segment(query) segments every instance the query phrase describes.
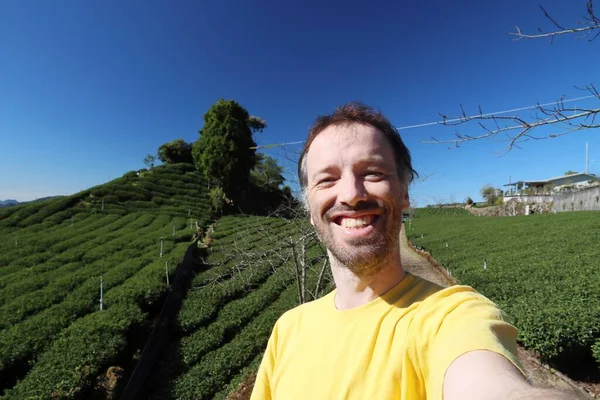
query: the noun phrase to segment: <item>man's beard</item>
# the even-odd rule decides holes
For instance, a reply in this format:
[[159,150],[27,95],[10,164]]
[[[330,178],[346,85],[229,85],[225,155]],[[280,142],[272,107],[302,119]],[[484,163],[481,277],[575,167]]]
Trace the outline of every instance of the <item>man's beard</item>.
[[[377,275],[386,265],[386,261],[393,256],[394,251],[398,251],[401,222],[400,216],[396,211],[390,209],[380,202],[374,201],[359,203],[355,208],[336,206],[328,210],[322,218],[313,218],[315,229],[319,237],[331,254],[339,263],[359,277],[367,277]],[[335,238],[333,234],[333,221],[331,216],[337,213],[364,211],[377,211],[377,219],[374,223],[378,225],[383,223],[382,227],[378,227],[367,237],[355,237]]]

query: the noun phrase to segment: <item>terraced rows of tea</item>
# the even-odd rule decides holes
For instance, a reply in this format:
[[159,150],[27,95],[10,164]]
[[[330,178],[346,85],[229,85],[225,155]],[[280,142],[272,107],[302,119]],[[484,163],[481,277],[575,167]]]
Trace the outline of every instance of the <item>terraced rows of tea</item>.
[[[299,299],[294,256],[290,243],[300,243],[303,222],[264,217],[251,217],[231,216],[220,219],[213,237],[214,241],[207,258],[205,268],[196,275],[178,316],[178,322],[173,333],[176,338],[171,345],[153,382],[157,382],[152,391],[156,399],[176,398],[181,399],[223,399],[248,373],[257,367],[274,324],[279,316],[298,304]],[[306,241],[306,257],[308,268],[306,287],[316,288],[325,254],[314,238]],[[319,294],[311,289],[311,296],[319,296],[327,289],[325,281],[321,278]]]
[[545,360],[573,376],[583,377],[593,375],[600,363],[600,212],[580,212],[508,217],[474,217],[459,209],[422,209],[416,211],[416,217],[411,222],[407,235],[414,244],[424,248],[449,270],[459,283],[471,285],[494,301],[507,313],[519,330],[519,340],[525,347],[536,351]]
[[[0,211],[0,387],[4,399],[47,398],[88,398],[93,394],[96,378],[110,366],[134,364],[134,355],[144,344],[155,315],[168,291],[167,274],[172,278],[196,230],[194,221],[205,227],[212,219],[201,179],[190,165],[167,165],[140,173],[132,172],[110,183],[67,197],[6,208]],[[103,286],[103,311],[99,304],[101,278]]]

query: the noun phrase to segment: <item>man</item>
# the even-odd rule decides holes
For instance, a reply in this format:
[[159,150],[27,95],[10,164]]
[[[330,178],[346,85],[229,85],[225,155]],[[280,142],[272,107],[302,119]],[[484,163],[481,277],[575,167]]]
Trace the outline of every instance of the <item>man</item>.
[[321,299],[300,306],[284,314],[275,325],[256,379],[252,399],[318,400],[343,399],[518,399],[525,398],[568,399],[564,394],[535,389],[524,379],[516,354],[516,329],[505,321],[505,317],[495,304],[467,286],[455,286],[445,289],[408,273],[402,269],[399,244],[402,212],[409,207],[408,186],[414,175],[410,154],[396,130],[382,114],[364,105],[352,103],[337,109],[332,115],[319,117],[310,131],[299,162],[299,176],[311,222],[327,249],[336,289]]

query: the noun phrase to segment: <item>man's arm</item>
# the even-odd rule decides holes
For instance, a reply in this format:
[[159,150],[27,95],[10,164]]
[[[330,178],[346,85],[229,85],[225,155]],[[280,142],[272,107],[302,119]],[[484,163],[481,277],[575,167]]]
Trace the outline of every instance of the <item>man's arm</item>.
[[466,353],[457,358],[450,366],[445,374],[443,386],[443,400],[461,400],[465,399],[484,400],[523,400],[536,399],[559,400],[586,400],[586,398],[573,392],[566,392],[558,390],[534,388],[514,365],[503,356],[490,351],[478,350]]

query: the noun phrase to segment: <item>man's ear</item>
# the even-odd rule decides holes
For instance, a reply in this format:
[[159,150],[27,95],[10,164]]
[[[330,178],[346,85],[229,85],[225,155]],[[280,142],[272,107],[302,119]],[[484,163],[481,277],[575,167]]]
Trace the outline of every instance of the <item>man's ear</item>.
[[404,211],[409,209],[410,207],[410,200],[408,192],[408,190],[405,190],[402,196],[402,201],[401,210]]

